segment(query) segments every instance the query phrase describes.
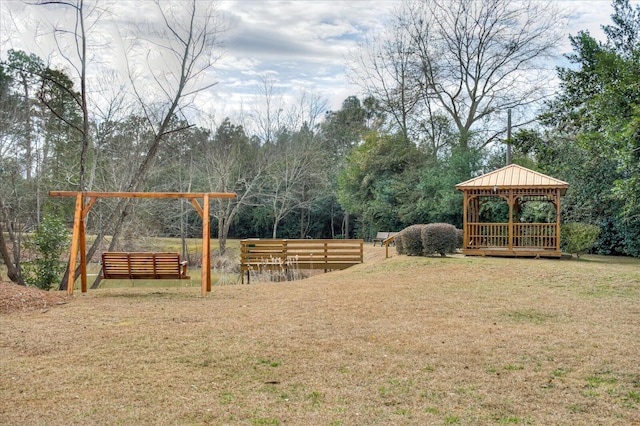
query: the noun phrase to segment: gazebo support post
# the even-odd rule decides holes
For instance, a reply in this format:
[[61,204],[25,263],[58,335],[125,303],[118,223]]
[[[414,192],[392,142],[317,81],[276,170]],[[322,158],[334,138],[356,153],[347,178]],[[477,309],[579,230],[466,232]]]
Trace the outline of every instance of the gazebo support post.
[[556,217],[556,251],[561,252],[560,238],[561,226],[560,224],[561,220],[561,210],[560,206],[561,200],[561,193],[560,189],[556,189],[555,199]]
[[463,248],[468,247],[469,243],[469,235],[467,222],[468,222],[469,199],[468,193],[465,190],[464,194],[463,209]]
[[513,203],[515,202],[515,198],[513,196],[513,189],[509,188],[509,194],[507,199],[509,203],[509,251],[513,251],[513,233],[514,229],[513,222]]

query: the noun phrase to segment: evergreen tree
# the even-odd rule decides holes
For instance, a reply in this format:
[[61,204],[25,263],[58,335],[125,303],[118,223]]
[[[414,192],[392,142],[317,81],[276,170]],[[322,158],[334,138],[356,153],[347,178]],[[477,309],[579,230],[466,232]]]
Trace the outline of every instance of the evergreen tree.
[[567,56],[573,66],[559,69],[561,88],[559,96],[548,105],[548,111],[541,118],[552,130],[544,142],[535,145],[538,163],[549,173],[571,183],[565,202],[564,220],[596,224],[602,229],[594,250],[600,253],[640,256],[640,6],[631,7],[628,0],[614,0],[613,24],[603,27],[607,38],[605,42],[596,41],[586,30],[570,38],[574,52]]

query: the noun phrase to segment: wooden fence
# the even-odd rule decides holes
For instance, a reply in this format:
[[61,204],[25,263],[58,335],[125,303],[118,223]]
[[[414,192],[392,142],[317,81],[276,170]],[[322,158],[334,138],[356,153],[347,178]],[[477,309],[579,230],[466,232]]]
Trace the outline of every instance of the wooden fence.
[[284,272],[294,269],[311,269],[332,270],[343,269],[363,262],[363,240],[346,239],[342,240],[323,239],[249,239],[241,241],[241,267],[242,283],[244,283],[244,273],[247,272],[247,282],[249,282],[251,272],[256,272],[280,270]]

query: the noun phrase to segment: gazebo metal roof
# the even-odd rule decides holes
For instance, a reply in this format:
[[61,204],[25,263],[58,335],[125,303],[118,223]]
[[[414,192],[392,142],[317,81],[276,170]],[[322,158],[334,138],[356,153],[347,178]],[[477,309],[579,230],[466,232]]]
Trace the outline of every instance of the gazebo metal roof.
[[466,189],[489,189],[499,187],[506,188],[559,188],[563,196],[568,187],[568,183],[515,164],[512,164],[494,171],[466,181],[456,185],[456,189],[463,191]]

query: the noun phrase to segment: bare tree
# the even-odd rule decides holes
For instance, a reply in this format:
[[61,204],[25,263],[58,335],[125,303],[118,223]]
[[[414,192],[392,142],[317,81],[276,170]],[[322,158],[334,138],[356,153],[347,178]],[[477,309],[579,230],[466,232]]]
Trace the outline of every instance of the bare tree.
[[303,91],[298,94],[293,105],[287,111],[285,115],[286,119],[283,127],[290,129],[300,129],[304,127],[311,129],[315,129],[324,113],[328,110],[328,102],[327,98],[314,93]]
[[[142,188],[162,142],[168,134],[182,129],[176,118],[185,116],[185,111],[198,93],[209,88],[214,84],[207,81],[207,74],[219,56],[217,51],[221,26],[218,21],[214,3],[192,0],[186,6],[184,2],[164,4],[155,3],[162,25],[153,27],[155,31],[147,31],[151,26],[135,28],[138,32],[130,37],[137,41],[128,53],[131,85],[146,119],[148,128],[152,129],[153,136],[147,147],[144,157],[122,189],[126,191],[136,191]],[[83,111],[85,118],[83,126],[83,148],[88,145],[88,108],[86,98],[86,65],[87,51],[84,0],[72,1],[42,2],[48,4],[62,4],[76,9],[76,30],[74,37],[77,54],[81,61],[77,69],[80,76]],[[129,200],[122,199],[104,222],[112,227],[112,246],[116,244],[118,235],[128,213]],[[89,259],[97,251],[107,230],[106,226],[99,232],[95,241],[88,251]],[[84,153],[80,163],[87,167]],[[63,279],[61,287],[65,288],[67,280]],[[81,189],[85,181],[81,179]],[[154,92],[148,91],[154,87]]]
[[[163,25],[137,26],[136,42],[131,51],[137,57],[129,60],[130,80],[136,97],[143,111],[149,128],[153,129],[153,137],[143,158],[124,191],[139,191],[143,186],[150,169],[154,162],[161,144],[168,134],[186,129],[177,118],[186,119],[186,112],[197,94],[212,87],[216,83],[210,81],[208,73],[219,57],[219,37],[223,29],[216,12],[215,3],[192,0],[188,3],[182,2],[163,5],[159,1],[155,2],[159,16]],[[129,213],[130,199],[121,199],[107,221],[114,224],[110,247],[114,247],[123,224]],[[99,234],[97,239],[87,253],[90,258],[97,250],[103,236]],[[100,280],[96,280],[91,287],[97,287]],[[141,33],[146,33],[148,37],[140,37]]]
[[361,86],[367,93],[378,101],[378,107],[391,117],[395,127],[399,130],[406,139],[410,139],[410,134],[416,127],[414,121],[419,119],[420,88],[419,82],[415,77],[414,63],[415,57],[414,47],[411,42],[410,34],[396,21],[391,24],[384,33],[375,35],[352,54],[349,73],[350,79]]
[[317,194],[314,189],[327,184],[328,178],[324,160],[325,156],[320,145],[309,129],[304,126],[301,130],[291,134],[286,132],[280,134],[277,143],[267,148],[267,155],[271,158],[263,190],[262,198],[271,211],[273,220],[272,237],[276,239],[278,226],[284,217],[298,209],[306,209],[314,202]]
[[255,102],[253,107],[249,112],[249,119],[255,129],[255,131],[262,143],[268,144],[273,142],[276,135],[282,126],[282,118],[284,111],[284,101],[281,95],[277,93],[275,88],[276,80],[267,74],[266,74],[262,76],[261,85],[261,92],[262,102]]
[[[114,70],[110,70],[102,73],[100,78],[96,79],[96,87],[98,90],[93,95],[93,115],[92,124],[94,127],[93,133],[94,137],[94,149],[89,166],[89,175],[86,185],[87,190],[91,191],[96,183],[98,169],[98,164],[103,160],[104,148],[108,140],[112,139],[114,135],[118,130],[120,124],[135,116],[135,105],[127,94],[127,90],[125,83],[120,80],[118,73]],[[127,176],[121,174],[120,177]]]
[[[497,111],[527,107],[538,102],[548,94],[548,79],[552,71],[548,61],[561,39],[564,17],[551,2],[496,0],[473,1],[461,0],[408,0],[393,22],[392,40],[369,54],[377,60],[357,70],[362,80],[370,84],[374,95],[384,94],[388,100],[399,98],[387,94],[396,90],[411,102],[421,101],[422,105],[409,103],[410,108],[397,107],[401,113],[417,111],[428,121],[438,114],[446,114],[452,121],[459,134],[458,145],[463,150],[485,146],[504,133],[505,126],[490,126]],[[418,85],[404,85],[405,72],[409,72]],[[472,146],[473,135],[479,135],[480,143]],[[406,64],[407,68],[396,69],[398,63]],[[394,51],[384,46],[397,47]]]
[[95,51],[91,50],[100,47],[99,41],[90,47],[89,35],[107,12],[107,9],[101,7],[98,2],[86,2],[82,0],[42,0],[36,4],[43,6],[60,6],[69,8],[73,11],[74,17],[71,25],[55,26],[53,33],[54,38],[59,54],[74,71],[78,79],[79,93],[56,80],[56,73],[47,73],[43,76],[52,84],[56,85],[74,99],[80,109],[82,116],[79,124],[72,120],[45,98],[40,99],[50,110],[59,119],[74,129],[81,135],[81,151],[79,160],[78,187],[80,191],[86,190],[87,169],[92,138],[91,132],[90,109],[88,97],[88,70],[89,62],[95,59]]
[[235,192],[238,196],[234,199],[216,199],[212,213],[218,222],[218,238],[221,255],[225,251],[228,232],[233,221],[243,207],[258,205],[257,197],[266,164],[264,156],[260,155],[260,147],[258,141],[250,138],[246,135],[242,126],[233,125],[227,118],[218,128],[210,141],[206,144],[203,157],[200,162],[204,167],[203,172],[208,181],[209,188],[216,191],[227,192]]

